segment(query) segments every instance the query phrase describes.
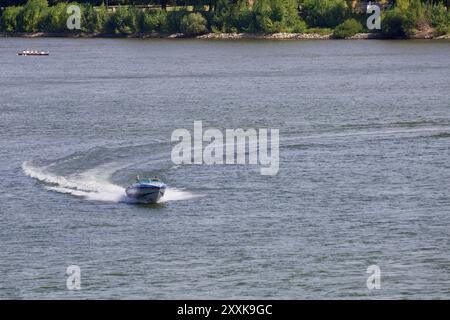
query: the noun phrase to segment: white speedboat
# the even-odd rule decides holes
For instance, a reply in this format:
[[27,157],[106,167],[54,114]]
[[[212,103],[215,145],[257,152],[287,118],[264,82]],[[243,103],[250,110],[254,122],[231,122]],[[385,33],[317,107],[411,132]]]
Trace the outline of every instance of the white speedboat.
[[155,203],[159,201],[164,195],[166,189],[166,185],[158,178],[146,179],[141,179],[137,176],[136,182],[126,188],[126,193],[128,197],[137,201],[141,203]]

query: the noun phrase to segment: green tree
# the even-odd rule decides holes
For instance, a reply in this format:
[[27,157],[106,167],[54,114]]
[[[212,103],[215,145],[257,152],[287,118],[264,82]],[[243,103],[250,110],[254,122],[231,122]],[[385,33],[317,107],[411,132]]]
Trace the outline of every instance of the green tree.
[[4,11],[1,17],[0,24],[0,30],[7,32],[17,32],[19,28],[18,27],[18,21],[20,14],[21,16],[22,7],[17,7],[13,6],[15,7],[7,7]]
[[162,10],[157,10],[159,11],[149,12],[144,12],[141,17],[141,30],[144,32],[167,32],[169,31],[167,15],[167,12]]
[[41,30],[47,32],[64,32],[68,31],[67,26],[67,20],[69,16],[67,13],[67,3],[59,3],[56,5],[51,7],[45,11],[45,17],[42,18],[39,25]]
[[363,29],[362,24],[357,20],[352,18],[345,21],[341,24],[336,27],[333,33],[333,37],[338,39],[347,38],[352,36],[362,31]]
[[213,16],[213,29],[214,31],[225,32],[229,32],[232,22],[232,13],[233,7],[232,3],[228,0],[219,0],[216,5],[216,9]]
[[301,21],[298,15],[298,5],[296,0],[258,0],[254,7],[255,27],[256,31],[265,33],[284,32],[300,32],[306,29],[306,25]]
[[102,5],[96,8],[89,4],[87,4],[82,7],[82,11],[81,24],[82,31],[92,33],[100,33],[105,31],[105,25],[108,20],[109,16],[106,7]]
[[389,37],[405,37],[405,32],[403,26],[404,20],[404,16],[398,8],[396,8],[387,11],[382,14],[381,33]]
[[19,19],[19,27],[21,31],[28,32],[35,32],[39,31],[43,21],[46,18],[48,10],[48,5],[47,0],[29,0],[25,6],[24,6]]
[[410,34],[418,30],[425,28],[429,28],[430,24],[427,15],[425,11],[425,7],[420,0],[410,0],[407,6],[407,9],[403,11],[404,16],[403,23],[403,28],[406,33]]
[[249,31],[253,26],[253,12],[249,6],[247,0],[238,0],[234,2],[229,0],[219,0],[216,4],[213,17],[212,18],[212,27],[213,31],[218,32],[241,32]]
[[311,26],[318,27],[328,27],[333,28],[344,21],[349,14],[349,9],[346,4],[345,0],[304,0],[302,3],[303,10],[303,14],[307,23]]
[[167,11],[167,24],[166,28],[169,33],[176,33],[180,32],[180,27],[182,19],[187,15],[191,13],[185,9],[181,9],[183,10],[173,10]]
[[111,15],[106,24],[106,30],[108,33],[119,34],[130,34],[134,33],[139,32],[139,23],[140,17],[138,16],[142,13],[133,7],[123,6],[119,6],[113,14]]
[[450,12],[445,6],[443,3],[439,3],[435,5],[428,5],[428,13],[432,26],[436,29],[438,33],[444,34],[446,33],[450,33]]
[[180,29],[182,33],[188,36],[193,36],[205,33],[207,32],[207,22],[206,20],[201,13],[190,13],[182,18],[180,25]]

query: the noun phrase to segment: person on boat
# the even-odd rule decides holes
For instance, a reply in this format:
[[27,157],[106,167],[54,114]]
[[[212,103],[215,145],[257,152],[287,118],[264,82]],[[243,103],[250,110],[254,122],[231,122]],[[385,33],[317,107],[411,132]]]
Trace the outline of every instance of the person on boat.
[[135,178],[136,182],[139,183],[140,181],[140,177],[138,174]]

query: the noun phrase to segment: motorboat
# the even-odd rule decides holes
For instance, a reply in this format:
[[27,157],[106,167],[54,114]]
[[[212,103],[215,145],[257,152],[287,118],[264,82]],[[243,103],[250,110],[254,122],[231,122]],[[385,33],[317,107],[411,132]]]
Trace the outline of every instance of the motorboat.
[[128,197],[137,201],[137,202],[149,204],[152,203],[157,203],[164,195],[166,189],[166,185],[158,178],[145,179],[141,179],[137,176],[136,182],[126,188],[126,193]]
[[49,52],[48,51],[44,51],[28,50],[25,50],[18,52],[17,55],[26,56],[48,56],[49,54]]

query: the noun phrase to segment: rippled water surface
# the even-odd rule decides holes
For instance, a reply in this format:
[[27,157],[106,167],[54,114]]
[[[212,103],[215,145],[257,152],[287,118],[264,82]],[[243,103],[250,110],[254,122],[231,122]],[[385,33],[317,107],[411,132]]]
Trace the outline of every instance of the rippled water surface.
[[[86,39],[36,39],[0,38],[0,298],[397,298],[450,298],[450,151],[450,41],[327,41],[247,42]],[[271,128],[280,130],[280,170],[276,176],[263,176],[256,165],[174,165],[171,160],[171,133],[179,127],[192,131],[194,120],[202,120],[204,128]],[[164,202],[148,206],[129,204],[123,192],[135,175],[161,177],[169,186]],[[81,266],[81,291],[66,290],[66,267],[73,264]],[[375,264],[381,268],[381,290],[369,291],[366,285],[368,266]],[[49,57],[19,57],[15,52],[26,48],[50,50]]]

